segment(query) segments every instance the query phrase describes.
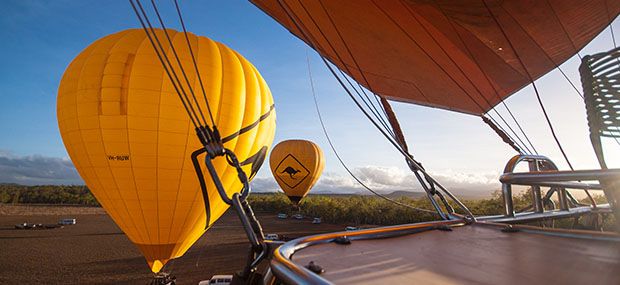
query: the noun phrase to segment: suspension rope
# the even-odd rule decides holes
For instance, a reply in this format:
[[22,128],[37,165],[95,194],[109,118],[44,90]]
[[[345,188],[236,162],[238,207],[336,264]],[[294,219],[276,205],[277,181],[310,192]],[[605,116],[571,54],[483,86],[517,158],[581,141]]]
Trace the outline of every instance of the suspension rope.
[[[431,60],[441,71],[447,75],[450,79],[466,96],[468,98],[478,107],[481,113],[485,111],[485,108],[467,92],[463,86],[452,76],[448,73],[446,69],[433,58],[426,49],[425,49],[409,34],[405,28],[401,25],[374,1],[371,1],[395,26],[402,31],[405,36],[418,48],[425,54],[427,58]],[[492,107],[487,100],[487,104],[489,108]]]
[[[462,74],[465,74],[464,70],[454,60],[448,53],[439,43],[435,38],[420,22],[408,5],[404,5],[400,0],[401,5],[406,9],[414,20],[423,27],[426,32],[440,48],[446,57],[449,58],[453,65],[457,67]],[[470,77],[465,76],[471,85],[475,88],[478,93],[479,97],[496,113],[512,132],[517,138],[526,147],[525,149],[529,152],[531,152],[512,128],[506,121],[500,113],[495,110],[490,102],[482,93],[482,92],[474,82],[472,81]],[[376,7],[382,11],[387,17],[391,19],[393,23],[399,27],[408,37],[412,41],[419,47],[422,48],[413,38],[410,34],[390,16],[373,1]],[[454,78],[450,77],[472,101],[478,105],[482,110],[482,106],[467,92],[463,86],[457,82]],[[447,74],[447,71],[441,66],[424,50],[423,50],[428,57],[432,59],[435,64],[439,67]],[[510,140],[514,140],[511,137]]]
[[[368,96],[360,85],[360,88],[364,96],[361,94],[341,69],[337,69],[341,75],[351,87],[357,95],[366,106],[370,110],[374,117],[378,119],[382,126],[389,132],[392,137],[396,137],[392,130],[371,101]],[[337,58],[342,64],[349,73],[353,74],[344,60],[322,30],[306,8],[300,0],[299,4],[309,17],[319,32],[327,42],[329,46],[334,52]],[[341,36],[341,40],[349,52],[351,57],[354,61],[360,72],[364,77],[363,72],[355,60],[347,46]],[[311,34],[309,40],[316,40]],[[368,101],[363,98],[365,97]],[[339,33],[337,29],[335,30]]]
[[606,14],[608,19],[610,31],[614,48],[617,48],[617,46],[614,33],[613,26],[613,22],[611,18],[611,16],[609,12],[609,8],[607,2],[605,2]]
[[[517,138],[518,142],[513,139],[511,135],[508,134],[502,127],[502,130],[507,137],[508,138],[514,143],[518,144],[521,150],[522,151],[518,153],[526,153],[531,154],[532,152],[529,147],[525,144],[521,138],[514,130],[511,126],[498,111],[494,108],[493,107],[493,111],[498,115],[501,120],[511,132]],[[499,125],[495,119],[493,119],[495,124]],[[492,118],[491,114],[487,113],[487,115],[491,118]],[[484,117],[482,114],[480,117]]]
[[[177,86],[176,76],[172,76],[175,74],[174,69],[169,68],[169,61],[156,35],[153,30],[147,15],[144,10],[139,0],[134,3],[134,0],[129,0],[130,3],[154,50],[161,63],[163,68],[171,82],[189,117],[194,127],[198,130],[200,125],[195,117],[195,113],[186,100],[187,97],[181,86]],[[150,31],[145,23],[145,19],[149,23]],[[140,7],[139,11],[136,4]],[[142,14],[144,15],[144,19],[142,18]],[[150,35],[152,31],[154,35]]]
[[559,149],[571,170],[575,170],[574,169],[563,148],[557,136],[554,128],[550,120],[545,107],[542,101],[540,94],[532,77],[524,63],[519,55],[512,42],[507,35],[505,31],[493,13],[485,0],[483,2],[490,15],[493,19],[496,24],[500,29],[504,37],[507,41],[511,48],[514,52],[520,64],[523,68],[526,74],[534,89],[536,96],[552,135]]
[[386,98],[381,97],[381,101],[380,101],[387,116],[388,121],[392,127],[394,131],[395,136],[394,137],[396,140],[402,147],[408,154],[409,152],[408,146],[407,144],[402,130],[399,123],[396,118],[396,116],[392,108]]
[[213,116],[206,93],[195,57],[193,51],[192,47],[189,40],[188,33],[186,29],[180,9],[178,4],[178,0],[174,0],[176,10],[182,27],[192,60],[197,76],[206,105],[211,122],[214,127],[215,123]]
[[[344,38],[325,6],[322,0],[318,1],[324,12],[328,17],[332,26],[336,32],[352,60],[359,71],[364,81],[374,96],[373,97],[378,105],[383,108],[383,112],[386,117],[390,120],[388,112],[389,111],[385,109],[385,105],[383,101],[383,97],[380,98],[382,99],[381,103],[377,97],[381,97],[371,90],[373,89],[369,81],[366,76],[365,72],[362,69],[357,60],[354,56],[349,46],[344,39]],[[358,82],[358,85],[364,94],[364,95],[368,97],[365,91]],[[352,74],[347,65],[342,61],[343,66],[348,69],[350,74]],[[395,129],[394,132],[394,136],[396,139],[397,134]],[[299,2],[302,7],[307,11],[301,2]],[[374,108],[374,104],[370,104],[373,106]]]
[[510,146],[516,151],[520,153],[522,152],[519,147],[517,147],[513,141],[506,135],[506,133],[501,130],[490,120],[486,117],[485,116],[481,116],[482,120],[494,130],[503,140],[506,143]]
[[[341,78],[337,75],[332,67],[328,63],[325,57],[321,56],[323,61],[330,71],[350,97],[364,114],[380,131],[401,153],[405,157],[410,168],[415,167],[414,174],[427,193],[434,194],[439,193],[434,190],[434,185],[429,182],[430,186],[426,185],[421,175],[417,171],[423,172],[427,181],[433,181],[424,170],[421,166],[420,163],[414,160],[412,155],[407,152],[405,152],[396,140],[395,136],[391,132],[392,138],[389,137],[370,116],[366,110],[365,110],[343,82]],[[323,37],[327,40],[327,38],[306,8],[304,10],[313,22]],[[436,202],[430,195],[429,198],[438,211],[441,212],[439,206]],[[347,76],[345,76],[342,70],[338,69],[342,77],[351,85],[351,84]],[[304,34],[310,40],[317,40],[311,35],[307,35]],[[296,21],[294,22],[300,30],[303,33],[303,31]],[[359,97],[363,100],[356,89],[352,85],[352,87],[357,93]],[[449,205],[446,202],[445,208],[451,209]],[[336,54],[343,64],[342,58]],[[303,9],[304,6],[299,2]],[[280,6],[284,9],[283,5]],[[288,16],[292,19],[291,15]],[[442,218],[446,218],[443,215]],[[334,49],[332,45],[332,49]]]
[[[527,75],[534,89],[538,101],[553,137],[558,147],[571,170],[575,170],[574,169],[556,134],[543,103],[539,92],[535,83],[531,75],[525,66],[522,60],[518,55],[517,51],[497,19],[486,2],[484,1],[485,6],[491,16],[502,32],[502,33],[517,56],[517,58]],[[583,100],[584,96],[556,62],[543,50],[543,52],[547,57],[560,72]],[[581,56],[574,45],[562,23],[556,15],[552,5],[547,0],[547,3],[554,13],[554,15],[558,20],[565,34],[566,34],[578,56],[581,60]],[[594,207],[596,207],[596,203],[586,188],[585,192]],[[512,15],[506,11],[506,12],[516,23],[520,25]],[[521,27],[528,37],[533,38],[530,34]],[[504,11],[503,7],[500,6]],[[609,16],[608,10],[607,13]]]
[[[486,115],[494,124],[497,127],[516,145],[521,149],[521,153],[520,151],[519,154],[531,154],[531,152],[527,146],[519,139],[515,141],[512,137],[509,132],[507,132],[500,122],[495,119],[491,114],[487,113]],[[508,123],[504,122],[505,123],[507,128],[511,130],[514,134],[514,132]]]
[[[473,53],[467,44],[463,39],[461,35],[456,29],[453,22],[450,20],[440,4],[436,3],[437,7],[438,7],[442,14],[450,24],[452,29],[458,37],[460,42],[465,48],[468,54],[473,60],[478,68],[484,76],[488,84],[493,88],[494,94],[504,107],[507,111],[529,144],[534,151],[534,153],[538,154],[536,149],[516,118],[504,100],[500,97],[498,92],[494,85],[492,84],[490,79],[486,72],[482,68],[480,64],[476,59]],[[523,142],[520,137],[512,128],[506,121],[500,113],[493,107],[493,111],[495,112],[511,131],[515,136],[521,142],[525,148],[521,147],[522,150],[525,150],[530,153],[533,152]],[[512,142],[515,142],[514,138],[509,134],[505,132],[502,127],[502,131],[509,137]]]
[[[370,115],[355,98],[355,97],[340,78],[324,56],[321,55],[322,61],[343,88],[347,94],[367,118],[380,132],[406,159],[411,167],[416,169],[424,175],[428,175],[428,173],[407,153],[402,149],[386,131],[381,128],[378,123],[374,121]],[[473,217],[473,215],[469,209],[450,192],[433,178],[429,176],[427,177],[434,183],[452,199],[468,216]],[[308,43],[313,49],[312,38],[308,37],[291,14],[289,9],[285,8],[281,0],[277,1],[283,10],[292,22],[302,34],[302,36],[307,38],[310,42]],[[428,194],[430,190],[421,177],[418,172],[414,172],[415,176]],[[429,197],[430,200],[441,215],[443,214],[436,202],[432,197]],[[445,208],[449,208],[449,206]]]
[[538,155],[538,152],[534,145],[531,141],[529,137],[524,130],[521,125],[517,120],[515,116],[512,112],[508,106],[505,102],[505,100],[501,100],[502,104],[510,115],[513,120],[517,126],[534,152],[534,153]]
[[[558,16],[553,6],[548,0],[545,1],[553,13],[554,16],[560,25],[564,34],[566,35],[579,59],[582,60],[582,57],[579,50],[578,50],[568,32]],[[559,64],[554,61],[548,53],[541,48],[541,49],[549,61],[552,62],[555,68],[558,69],[563,76],[581,98],[584,99],[584,95],[582,93],[577,87],[575,83],[570,79],[562,69]],[[513,14],[508,13],[509,16],[520,26],[519,22],[511,15]],[[529,38],[533,40],[531,35],[524,29],[522,29]],[[540,46],[537,44],[538,48]]]
[[521,152],[518,153],[522,154],[524,153],[528,154],[528,152],[524,151],[523,152],[524,146],[520,144],[519,143],[519,142],[514,140],[507,131],[503,127],[492,115],[487,113],[486,115],[494,124],[496,126],[505,134],[511,139],[511,141],[521,149]]
[[426,209],[415,207],[392,199],[374,190],[369,187],[358,178],[349,168],[343,160],[336,149],[328,133],[321,114],[315,89],[311,70],[309,57],[307,54],[307,62],[309,78],[312,94],[314,101],[315,109],[317,113],[323,132],[334,154],[342,166],[349,174],[352,177],[364,188],[373,194],[391,203],[411,209],[427,213],[438,215],[438,213],[434,211]]
[[[202,125],[207,126],[207,121],[198,102],[190,81],[181,62],[175,47],[168,33],[168,31],[163,21],[155,3],[154,0],[151,0],[152,6],[155,12],[165,36],[170,46],[171,50],[178,65],[181,73],[187,85],[189,91],[196,105],[196,109],[204,121],[200,124]],[[188,46],[192,47],[191,46],[188,40]],[[185,31],[185,35],[187,38],[187,34]]]

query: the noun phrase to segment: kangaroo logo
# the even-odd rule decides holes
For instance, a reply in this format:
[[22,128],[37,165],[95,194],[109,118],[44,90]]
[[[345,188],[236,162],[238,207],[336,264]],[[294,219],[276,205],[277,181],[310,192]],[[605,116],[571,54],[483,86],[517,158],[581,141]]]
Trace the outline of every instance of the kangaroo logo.
[[302,171],[292,168],[294,167],[288,166],[281,172],[281,174],[285,173],[289,175],[291,177],[289,178],[295,179],[294,175]]

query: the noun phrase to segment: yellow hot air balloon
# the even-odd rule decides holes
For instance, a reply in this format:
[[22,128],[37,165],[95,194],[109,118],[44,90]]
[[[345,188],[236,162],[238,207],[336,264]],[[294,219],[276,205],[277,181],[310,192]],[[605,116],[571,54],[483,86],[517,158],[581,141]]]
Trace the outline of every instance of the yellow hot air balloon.
[[269,161],[272,173],[280,187],[292,202],[297,205],[299,204],[316,182],[322,173],[324,166],[323,152],[315,143],[305,140],[287,140],[281,142],[274,147],[271,153]]
[[[57,113],[60,132],[67,151],[78,171],[97,199],[114,221],[141,250],[153,272],[159,272],[168,260],[182,255],[228,207],[218,195],[207,171],[202,167],[207,182],[209,209],[205,205],[199,183],[189,155],[201,147],[192,124],[144,31],[133,29],[106,36],[96,41],[79,54],[67,68],[59,86],[57,105]],[[253,176],[261,165],[272,142],[275,130],[275,114],[272,95],[264,80],[253,65],[240,55],[226,46],[205,37],[188,34],[199,71],[216,124],[223,138],[225,147],[236,152],[245,172]],[[201,90],[183,33],[167,30],[194,90]],[[223,158],[217,158],[214,164],[229,195],[242,189],[235,170]],[[173,58],[170,44],[162,40],[163,47],[169,57]],[[197,94],[198,104],[206,108],[202,93]],[[161,39],[165,39],[164,30],[156,30],[156,35]],[[173,62],[173,67],[179,74],[179,66]],[[208,223],[206,211],[211,211]]]

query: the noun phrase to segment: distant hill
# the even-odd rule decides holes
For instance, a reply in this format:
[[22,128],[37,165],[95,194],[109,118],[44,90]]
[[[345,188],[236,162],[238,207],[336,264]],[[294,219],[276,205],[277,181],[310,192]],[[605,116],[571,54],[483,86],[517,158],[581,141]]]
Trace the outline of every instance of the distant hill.
[[422,192],[417,192],[401,190],[399,191],[395,191],[385,195],[391,198],[406,197],[416,199],[421,198],[426,196],[426,193]]
[[[475,191],[477,190],[463,189],[448,189],[456,196],[461,199],[470,200],[487,199],[492,197],[492,192],[485,190]],[[398,190],[391,192],[380,191],[378,192],[391,198],[406,197],[414,199],[425,198],[427,193],[419,191]],[[371,196],[375,195],[367,191],[362,191],[354,193],[343,193],[345,194],[330,192],[320,192],[316,193],[310,192],[312,193],[308,195],[315,195],[338,196]]]

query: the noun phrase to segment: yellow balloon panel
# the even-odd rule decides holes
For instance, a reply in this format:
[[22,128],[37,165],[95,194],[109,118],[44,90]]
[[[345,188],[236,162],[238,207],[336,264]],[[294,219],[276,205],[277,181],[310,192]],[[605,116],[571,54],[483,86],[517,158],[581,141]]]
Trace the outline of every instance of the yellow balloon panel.
[[324,160],[322,151],[315,143],[305,140],[287,140],[281,142],[274,147],[271,153],[269,161],[271,170],[274,177],[281,188],[293,203],[298,204],[307,194],[319,178],[324,168]]
[[[207,171],[203,168],[210,204],[210,223],[206,225],[206,210],[200,187],[191,160],[191,154],[201,146],[185,109],[143,30],[133,29],[110,35],[96,41],[79,54],[65,71],[59,87],[57,103],[57,114],[60,131],[66,148],[78,171],[97,199],[117,224],[140,249],[154,272],[158,272],[168,260],[182,255],[228,207],[220,198]],[[205,101],[184,34],[171,30],[167,30],[182,64],[179,66],[162,30],[156,30],[157,35],[194,106],[199,105],[202,109],[206,120],[210,123],[206,107],[208,102],[219,130],[224,138],[224,145],[236,153],[246,172],[252,176],[258,171],[273,140],[275,129],[275,114],[271,93],[262,77],[250,62],[226,46],[204,37],[188,34],[206,93]],[[229,194],[240,191],[241,185],[237,180],[236,172],[221,158],[214,163]],[[181,75],[180,66],[186,71],[189,85]],[[191,97],[190,86],[195,93],[197,102]]]

